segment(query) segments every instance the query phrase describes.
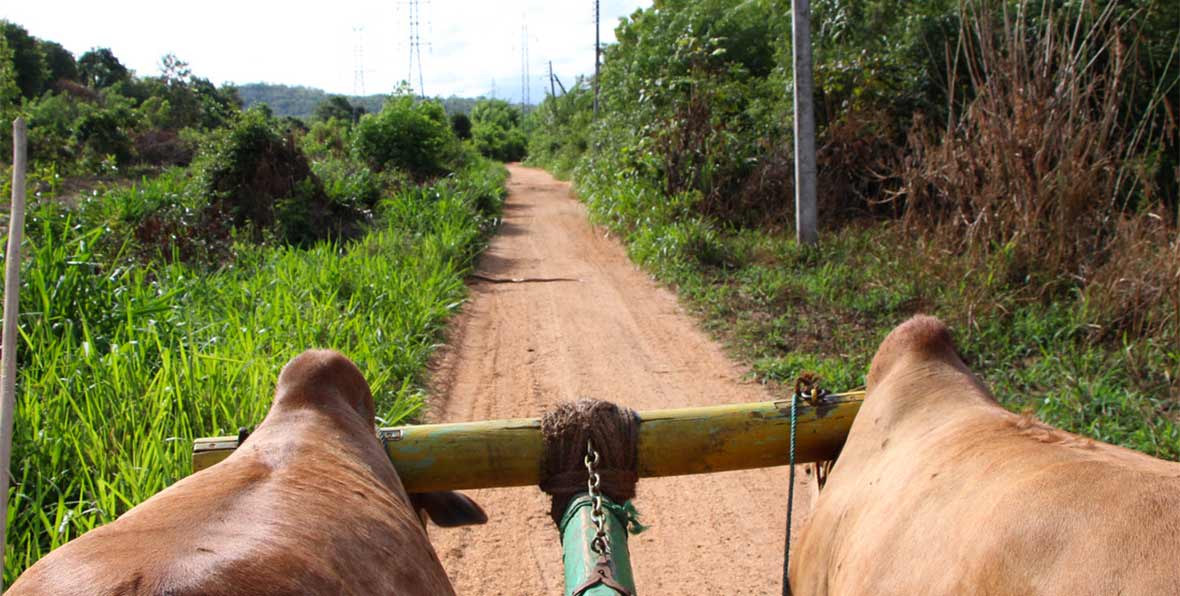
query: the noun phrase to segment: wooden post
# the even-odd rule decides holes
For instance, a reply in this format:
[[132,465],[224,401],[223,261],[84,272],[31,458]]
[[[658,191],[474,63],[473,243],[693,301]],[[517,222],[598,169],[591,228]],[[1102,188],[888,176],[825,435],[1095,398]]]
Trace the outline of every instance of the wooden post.
[[12,199],[5,265],[2,348],[0,359],[0,591],[3,591],[3,571],[6,548],[7,514],[12,435],[15,404],[15,384],[19,306],[19,277],[21,257],[21,239],[23,231],[25,207],[25,172],[27,164],[26,138],[27,132],[24,118],[17,118],[13,124],[14,155],[13,166]]
[[[640,412],[638,460],[640,478],[707,473],[786,465],[789,452],[790,400]],[[408,492],[422,492],[530,485],[538,484],[544,447],[539,418],[406,426],[380,430],[388,452]],[[835,459],[862,401],[857,398],[832,396],[831,401],[816,405],[798,405],[796,463]],[[237,446],[236,436],[195,439],[192,471],[198,472],[228,457]]]
[[810,13],[809,0],[793,0],[792,20],[793,42],[795,162],[795,176],[797,241],[801,244],[815,244],[818,239],[817,231],[815,121],[814,116],[812,58],[810,38]]

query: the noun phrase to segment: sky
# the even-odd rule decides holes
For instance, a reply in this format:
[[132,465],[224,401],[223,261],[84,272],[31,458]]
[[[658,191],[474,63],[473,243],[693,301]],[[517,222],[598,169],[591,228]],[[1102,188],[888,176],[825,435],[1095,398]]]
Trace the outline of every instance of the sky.
[[[193,73],[218,84],[263,82],[307,86],[343,94],[387,93],[409,76],[410,59],[410,0],[254,1],[209,0],[186,3],[137,0],[0,0],[0,18],[21,24],[34,36],[60,43],[77,56],[94,47],[110,47],[120,61],[140,75],[159,75],[160,57],[170,52],[189,63]],[[593,71],[594,5],[592,0],[419,0],[422,79],[427,96],[492,96],[518,101],[522,93],[522,46],[527,42],[531,102],[539,102],[549,88],[548,61],[563,84],[570,85],[577,75]],[[601,0],[602,42],[613,42],[618,19],[651,4],[651,0]],[[357,80],[358,62],[363,72],[363,90]],[[414,64],[413,85],[418,88],[417,68]]]

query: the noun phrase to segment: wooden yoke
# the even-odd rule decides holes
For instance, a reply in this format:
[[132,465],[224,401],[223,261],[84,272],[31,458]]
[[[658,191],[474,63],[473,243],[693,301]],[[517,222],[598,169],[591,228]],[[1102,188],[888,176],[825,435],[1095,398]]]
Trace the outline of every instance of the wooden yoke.
[[[440,424],[415,425],[381,429],[379,433],[408,493],[532,485],[538,484],[543,447],[539,418]],[[790,410],[789,400],[639,412],[639,477],[655,477],[707,473],[786,465],[788,461]],[[862,400],[836,395],[815,406],[798,404],[796,463],[835,460]],[[226,458],[239,444],[235,436],[196,439],[193,448],[193,472],[201,471]]]

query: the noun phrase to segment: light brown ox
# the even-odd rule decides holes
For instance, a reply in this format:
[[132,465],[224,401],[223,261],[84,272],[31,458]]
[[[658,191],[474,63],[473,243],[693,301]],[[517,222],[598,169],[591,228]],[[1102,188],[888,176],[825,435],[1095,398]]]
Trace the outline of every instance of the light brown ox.
[[875,356],[868,379],[868,393],[842,452],[791,557],[790,576],[794,595],[1124,595],[1129,596],[1180,595],[1180,465],[1067,433],[1004,410],[959,359],[946,326],[932,317],[916,317],[890,333]]
[[[93,530],[47,555],[24,573],[7,593],[11,596],[40,595],[206,595],[437,595],[454,594],[447,577],[429,542],[421,522],[374,431],[374,404],[368,385],[357,367],[345,357],[332,351],[308,351],[289,362],[279,377],[274,402],[266,418],[248,440],[224,462],[180,481],[105,526]],[[486,521],[483,512],[466,498],[451,492],[423,496],[419,504],[445,526]]]

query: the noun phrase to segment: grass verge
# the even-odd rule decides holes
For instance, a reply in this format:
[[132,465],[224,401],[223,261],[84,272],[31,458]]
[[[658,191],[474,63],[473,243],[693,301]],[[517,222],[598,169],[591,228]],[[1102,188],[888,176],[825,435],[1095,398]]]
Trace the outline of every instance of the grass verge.
[[1180,334],[1112,337],[1094,325],[1094,306],[1082,291],[1047,302],[1022,289],[1020,280],[1009,277],[1009,255],[1001,251],[982,264],[975,258],[947,253],[939,244],[915,240],[898,221],[850,226],[826,232],[817,248],[802,247],[782,233],[726,228],[695,213],[691,195],[668,197],[627,177],[596,170],[589,160],[577,174],[577,189],[596,221],[623,237],[632,258],[663,282],[670,284],[713,332],[766,383],[789,385],[802,370],[817,371],[831,389],[847,389],[863,385],[871,357],[888,331],[919,311],[939,316],[951,325],[968,365],[985,380],[1002,404],[1015,411],[1028,412],[1057,427],[1168,459],[1180,460],[1180,346],[1170,339]]

